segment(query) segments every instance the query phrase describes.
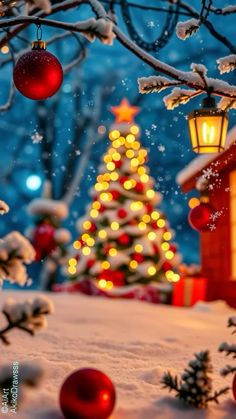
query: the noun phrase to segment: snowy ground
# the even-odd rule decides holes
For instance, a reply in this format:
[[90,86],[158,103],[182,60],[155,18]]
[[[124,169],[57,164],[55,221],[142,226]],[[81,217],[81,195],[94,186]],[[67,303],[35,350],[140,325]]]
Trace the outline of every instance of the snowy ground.
[[[195,351],[210,348],[215,369],[214,382],[216,389],[231,382],[231,377],[226,380],[220,377],[219,370],[227,363],[224,356],[216,351],[220,342],[234,340],[226,326],[229,315],[235,315],[235,311],[228,308],[222,303],[190,309],[175,308],[127,300],[113,300],[77,295],[52,294],[57,312],[48,318],[49,328],[33,338],[22,332],[13,331],[9,336],[13,344],[9,347],[1,346],[1,364],[6,363],[30,361],[36,363],[40,358],[44,363],[48,374],[40,388],[28,391],[16,417],[23,419],[62,419],[58,403],[59,388],[65,377],[75,369],[92,366],[100,369],[108,374],[115,384],[118,398],[116,407],[111,419],[196,419],[200,418],[215,419],[232,419],[236,417],[236,404],[232,401],[231,394],[223,398],[220,406],[214,405],[207,411],[200,411],[184,407],[160,387],[160,380],[163,372],[169,369],[173,372],[180,373]],[[37,293],[3,292],[0,296],[0,304],[9,294],[21,299]]]

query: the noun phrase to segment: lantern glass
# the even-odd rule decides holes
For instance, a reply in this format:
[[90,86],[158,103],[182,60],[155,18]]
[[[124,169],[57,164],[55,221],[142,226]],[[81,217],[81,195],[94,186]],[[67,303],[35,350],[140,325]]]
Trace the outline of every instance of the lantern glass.
[[202,108],[204,109],[197,110],[191,113],[188,118],[191,139],[193,151],[197,153],[215,153],[223,151],[225,147],[226,136],[227,132],[228,122],[228,117],[226,112],[222,110],[215,108],[206,109]]

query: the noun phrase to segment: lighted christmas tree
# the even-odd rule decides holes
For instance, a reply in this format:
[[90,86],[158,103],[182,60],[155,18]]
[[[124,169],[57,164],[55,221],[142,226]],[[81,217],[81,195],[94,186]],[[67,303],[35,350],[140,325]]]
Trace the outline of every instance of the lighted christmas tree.
[[97,180],[92,192],[93,203],[89,206],[86,216],[78,221],[78,226],[81,236],[73,244],[76,251],[69,260],[68,272],[74,281],[93,280],[98,288],[110,290],[114,287],[140,283],[145,284],[152,282],[175,282],[180,279],[176,269],[181,259],[176,250],[176,246],[170,243],[173,234],[170,230],[166,218],[156,206],[161,202],[161,194],[154,191],[154,180],[148,175],[149,171],[145,164],[147,160],[147,151],[141,147],[139,140],[140,129],[134,122],[134,117],[139,111],[138,107],[131,106],[125,98],[119,106],[112,107],[111,111],[116,116],[116,120],[109,133],[111,144],[104,157]]

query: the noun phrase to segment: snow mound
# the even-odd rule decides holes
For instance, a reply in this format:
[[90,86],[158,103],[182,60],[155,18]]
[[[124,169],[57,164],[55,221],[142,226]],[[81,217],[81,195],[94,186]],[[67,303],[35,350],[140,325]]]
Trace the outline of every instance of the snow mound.
[[228,313],[232,312],[233,309],[224,301],[222,300],[219,300],[211,302],[200,301],[195,304],[192,309],[192,310],[202,312],[224,313],[228,314]]

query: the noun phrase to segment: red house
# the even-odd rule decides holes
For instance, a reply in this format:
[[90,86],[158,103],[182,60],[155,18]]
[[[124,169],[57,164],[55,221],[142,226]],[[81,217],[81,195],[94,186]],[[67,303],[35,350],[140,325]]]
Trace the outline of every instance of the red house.
[[184,192],[188,192],[196,188],[196,182],[202,179],[207,179],[210,185],[209,192],[210,202],[217,212],[217,219],[215,223],[213,222],[211,231],[200,233],[201,261],[203,275],[207,278],[207,300],[223,299],[231,306],[236,307],[236,126],[228,133],[225,151],[219,154],[214,154],[202,155],[196,158],[184,169],[177,175],[177,182],[181,187]]

